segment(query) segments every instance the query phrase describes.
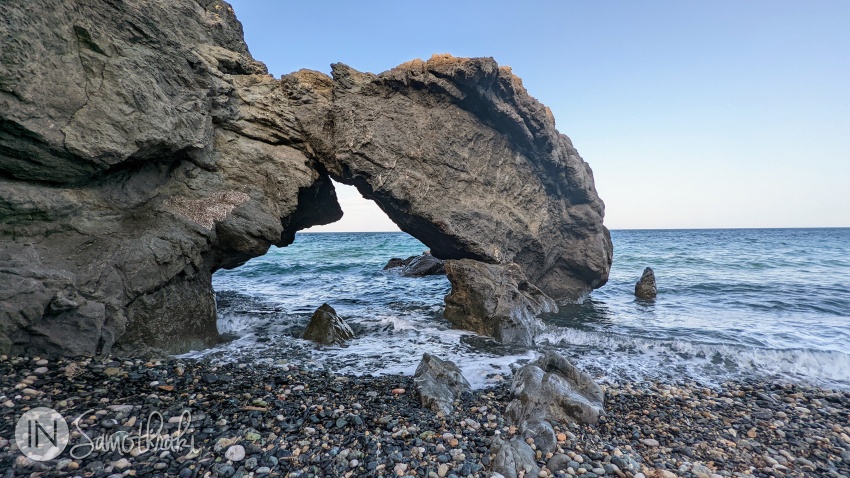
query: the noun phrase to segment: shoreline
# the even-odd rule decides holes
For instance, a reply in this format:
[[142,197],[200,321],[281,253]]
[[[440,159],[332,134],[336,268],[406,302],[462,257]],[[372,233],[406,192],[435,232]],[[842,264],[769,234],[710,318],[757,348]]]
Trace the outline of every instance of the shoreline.
[[[347,376],[291,365],[283,366],[226,364],[215,366],[203,361],[168,358],[155,361],[111,359],[58,359],[13,358],[0,361],[0,470],[8,470],[4,477],[34,474],[41,476],[226,476],[490,476],[490,445],[493,437],[510,438],[518,431],[502,417],[510,399],[509,382],[464,395],[452,414],[445,418],[421,407],[410,376]],[[646,476],[850,476],[850,392],[771,382],[736,381],[714,390],[697,385],[606,384],[605,413],[597,425],[555,425],[559,446],[551,458],[539,453],[536,461],[544,476]],[[191,426],[182,436],[193,439],[198,453],[185,448],[173,451],[96,452],[86,458],[71,460],[68,449],[51,462],[30,461],[16,449],[13,438],[15,424],[25,409],[37,406],[53,407],[69,421],[87,411],[79,428],[91,438],[123,432],[134,435],[152,411],[163,414],[165,431],[174,432],[181,428],[180,415],[187,408],[191,413]],[[71,445],[85,442],[72,425]]]

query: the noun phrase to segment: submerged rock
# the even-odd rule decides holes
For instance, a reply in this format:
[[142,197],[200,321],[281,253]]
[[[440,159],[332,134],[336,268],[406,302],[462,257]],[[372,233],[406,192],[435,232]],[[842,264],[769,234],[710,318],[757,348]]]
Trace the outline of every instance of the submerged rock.
[[654,272],[649,266],[643,272],[641,277],[635,286],[635,294],[638,298],[645,299],[654,299],[657,294],[656,280],[655,279]]
[[320,344],[329,345],[334,344],[341,345],[355,336],[353,331],[343,319],[338,316],[336,312],[332,307],[325,303],[316,310],[312,316],[308,325],[303,334],[303,338]]
[[492,337],[503,343],[512,344],[532,345],[536,335],[543,326],[537,316],[542,313],[554,313],[558,311],[556,303],[539,289],[528,281],[518,265],[514,264],[489,264],[465,259],[445,261],[446,272],[452,286],[451,292],[446,296],[445,318],[458,327]]
[[383,270],[388,270],[390,269],[402,267],[414,259],[417,256],[411,256],[406,259],[398,258],[391,258],[388,262],[384,267]]
[[519,369],[515,375],[511,391],[513,399],[508,406],[507,415],[514,423],[520,424],[533,419],[541,419],[553,422],[563,422],[596,423],[600,414],[603,413],[604,393],[588,374],[581,371],[562,356],[553,352],[546,352],[540,359]]
[[401,268],[400,275],[410,277],[419,277],[433,275],[445,275],[444,262],[437,258],[426,252],[418,256],[411,256],[405,259],[397,258],[390,259],[383,269],[386,270],[396,268]]
[[471,391],[470,384],[463,376],[460,370],[452,361],[442,360],[430,354],[425,353],[414,374],[414,383],[423,407],[428,408],[436,412],[441,412],[447,415],[453,411],[453,403],[460,398],[463,393]]

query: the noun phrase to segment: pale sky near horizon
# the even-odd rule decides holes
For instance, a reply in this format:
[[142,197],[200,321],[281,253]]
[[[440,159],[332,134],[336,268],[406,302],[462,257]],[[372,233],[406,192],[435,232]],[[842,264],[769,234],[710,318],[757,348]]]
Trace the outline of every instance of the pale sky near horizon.
[[[331,62],[343,62],[362,71],[381,72],[414,58],[428,59],[435,52],[469,57],[491,56],[521,77],[530,94],[552,109],[559,131],[568,135],[594,172],[597,190],[606,204],[605,224],[610,228],[850,227],[850,2],[828,1],[807,2],[754,0],[610,2],[541,1],[529,2],[479,1],[457,2],[280,2],[272,0],[236,0],[232,2],[253,57],[265,62],[276,77],[305,67],[329,73]],[[339,223],[310,230],[347,231],[398,230],[375,205],[359,196],[351,187],[337,189],[345,216]]]

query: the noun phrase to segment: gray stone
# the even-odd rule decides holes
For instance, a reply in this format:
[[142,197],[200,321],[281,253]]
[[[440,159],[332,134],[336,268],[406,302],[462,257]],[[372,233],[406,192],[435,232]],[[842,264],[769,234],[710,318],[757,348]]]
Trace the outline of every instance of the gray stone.
[[506,478],[517,478],[521,476],[538,476],[540,469],[536,463],[536,455],[533,449],[524,441],[519,437],[514,437],[507,441],[497,437],[492,440],[491,451],[493,457],[491,465],[491,471],[502,475]]
[[545,454],[556,451],[557,445],[557,440],[555,432],[551,424],[546,420],[539,418],[531,418],[521,423],[519,430],[521,435],[525,438],[532,438],[536,447]]
[[519,369],[515,375],[511,391],[513,399],[507,407],[507,418],[517,425],[531,419],[541,419],[553,422],[574,422],[595,424],[603,411],[604,393],[589,375],[579,370],[566,359],[560,355],[550,351],[545,353],[540,359]]
[[353,331],[343,319],[339,317],[334,309],[327,304],[323,304],[313,314],[303,334],[303,338],[321,344],[327,345],[336,344],[340,345],[354,337]]
[[493,337],[502,343],[532,345],[536,335],[542,328],[542,324],[537,317],[540,313],[557,312],[558,308],[555,302],[527,280],[520,267],[512,263],[503,265],[489,264],[468,259],[446,261],[445,265],[448,277],[452,285],[451,293],[446,296],[446,307],[443,315],[455,326]]
[[657,294],[657,290],[655,278],[653,270],[649,267],[647,267],[642,274],[640,279],[635,286],[635,293],[636,297],[647,300],[654,299]]
[[564,471],[568,468],[568,464],[572,461],[569,456],[561,453],[562,454],[555,454],[548,460],[546,465],[549,470],[553,472]]
[[461,398],[462,393],[471,391],[471,387],[458,368],[452,361],[442,360],[425,352],[414,374],[414,385],[423,406],[437,412],[441,412],[447,415],[453,411],[453,402]]

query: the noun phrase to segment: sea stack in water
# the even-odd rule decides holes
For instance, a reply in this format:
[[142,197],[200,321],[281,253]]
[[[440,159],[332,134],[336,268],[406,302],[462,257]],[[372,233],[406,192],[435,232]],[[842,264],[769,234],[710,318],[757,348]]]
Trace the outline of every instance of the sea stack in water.
[[637,298],[648,300],[656,298],[657,292],[656,282],[653,270],[648,266],[644,271],[640,279],[635,286],[635,294]]
[[422,406],[447,415],[453,411],[454,401],[460,398],[463,393],[471,391],[471,387],[457,366],[452,361],[442,360],[432,355],[425,353],[414,375],[414,383],[421,400]]
[[501,265],[484,263],[472,260],[452,260],[445,263],[447,275],[452,285],[451,291],[446,297],[445,318],[458,327],[492,337],[503,343],[510,344],[533,345],[535,336],[543,326],[537,316],[542,313],[553,313],[558,311],[557,304],[535,286],[529,282],[518,265],[512,263]]
[[313,314],[308,325],[303,334],[303,338],[320,344],[327,345],[335,344],[341,345],[355,336],[353,332],[343,319],[339,317],[334,309],[327,304],[323,304]]

